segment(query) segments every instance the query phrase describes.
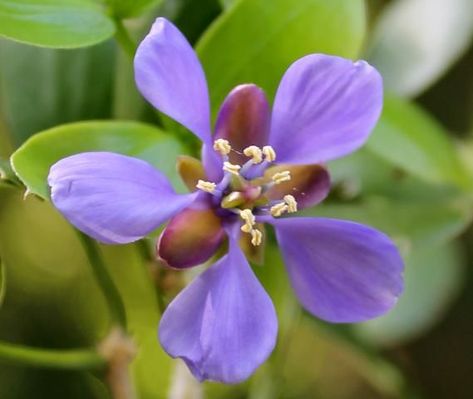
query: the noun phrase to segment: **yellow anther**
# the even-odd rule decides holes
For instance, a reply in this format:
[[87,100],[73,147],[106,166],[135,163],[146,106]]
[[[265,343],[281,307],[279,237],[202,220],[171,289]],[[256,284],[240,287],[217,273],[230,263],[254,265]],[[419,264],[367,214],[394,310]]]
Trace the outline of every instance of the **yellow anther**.
[[298,206],[297,202],[294,197],[295,196],[289,195],[287,195],[283,197],[283,198],[288,207],[288,213],[293,213],[297,212],[298,208]]
[[288,211],[289,207],[283,202],[281,202],[271,207],[270,212],[272,216],[277,217],[281,216],[284,213]]
[[222,155],[227,155],[230,153],[231,149],[231,147],[228,141],[229,140],[222,139],[218,139],[216,140],[215,141],[213,147],[215,151],[219,152]]
[[250,209],[245,209],[240,211],[240,216],[245,222],[245,223],[241,228],[242,231],[246,233],[250,233],[253,229],[253,227],[255,223],[255,217]]
[[262,241],[262,233],[261,231],[257,229],[253,229],[251,232],[251,238],[252,236],[251,242],[253,246],[257,246],[261,245]]
[[263,159],[262,156],[263,155],[262,150],[258,147],[253,145],[244,149],[243,152],[247,157],[251,157],[252,159],[253,164],[257,164],[261,163]]
[[265,158],[266,161],[270,162],[274,162],[276,159],[276,154],[274,150],[271,146],[264,146],[262,149],[262,153],[264,154]]
[[290,171],[283,171],[281,172],[276,173],[272,176],[272,180],[277,184],[287,181],[290,181],[291,179]]
[[215,183],[202,180],[198,180],[196,187],[197,188],[201,190],[209,193],[213,193],[215,191],[216,185]]
[[224,162],[223,170],[238,176],[239,175],[239,171],[241,168],[241,166],[232,164],[229,162]]

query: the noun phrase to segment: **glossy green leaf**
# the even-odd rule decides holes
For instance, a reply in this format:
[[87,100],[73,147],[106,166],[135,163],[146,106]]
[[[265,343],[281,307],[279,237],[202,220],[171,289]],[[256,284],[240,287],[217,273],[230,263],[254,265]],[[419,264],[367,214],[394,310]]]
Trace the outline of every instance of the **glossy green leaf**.
[[159,4],[163,0],[106,0],[106,2],[109,6],[113,14],[119,18],[124,18],[136,16],[140,14],[150,8]]
[[0,0],[0,35],[21,42],[40,46],[58,48],[71,48],[87,46],[101,42],[114,35],[114,25],[111,19],[104,13],[102,8],[96,1],[90,0]]
[[383,113],[379,122],[366,145],[369,150],[400,168],[427,181],[453,184],[465,188],[471,188],[472,183],[455,147],[440,124],[418,106],[404,100],[391,96],[386,96]]
[[16,147],[34,133],[61,124],[86,119],[101,119],[110,118],[111,106],[110,102],[113,88],[113,79],[115,50],[113,43],[109,42],[85,49],[67,50],[55,50],[29,46],[5,40],[0,40],[0,107],[9,131]]
[[12,155],[11,161],[14,171],[30,192],[38,195],[43,198],[48,198],[47,175],[52,164],[64,157],[77,153],[89,151],[110,151],[136,157],[149,162],[163,172],[175,183],[175,187],[182,188],[175,166],[176,156],[184,151],[179,142],[171,136],[150,125],[134,122],[110,122],[104,121],[102,122],[84,122],[60,126],[40,133],[32,137]]
[[387,88],[401,95],[410,96],[415,96],[424,90],[445,72],[447,68],[455,62],[467,48],[473,34],[473,2],[469,0],[397,0],[386,7],[374,31],[372,42],[369,46],[368,58],[382,73]]
[[317,52],[340,55],[347,57],[356,57],[363,40],[365,29],[365,13],[364,2],[360,0],[297,0],[239,0],[212,25],[197,45],[197,50],[206,72],[210,90],[212,108],[214,112],[228,92],[237,84],[253,82],[265,89],[271,99],[284,72],[292,62],[305,55]]
[[430,328],[444,316],[449,306],[458,294],[464,278],[463,258],[459,247],[454,244],[433,246],[421,251],[416,251],[406,260],[405,279],[405,290],[398,303],[391,312],[379,318],[357,326],[356,331],[363,337],[373,343],[381,345],[396,345],[415,338]]
[[404,254],[410,253],[413,248],[429,247],[441,244],[453,238],[468,226],[472,216],[468,204],[462,204],[454,199],[449,201],[444,200],[440,201],[430,200],[412,202],[395,200],[379,197],[367,198],[362,202],[354,204],[334,204],[322,205],[305,212],[311,215],[350,220],[372,226],[388,234],[397,242]]

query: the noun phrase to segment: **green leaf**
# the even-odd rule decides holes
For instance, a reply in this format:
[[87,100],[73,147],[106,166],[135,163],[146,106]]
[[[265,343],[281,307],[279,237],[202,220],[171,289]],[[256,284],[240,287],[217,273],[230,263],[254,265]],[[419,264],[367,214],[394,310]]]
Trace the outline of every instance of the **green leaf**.
[[5,268],[4,263],[3,263],[0,258],[0,306],[2,305],[5,297],[6,287],[6,283]]
[[28,46],[2,39],[0,43],[0,107],[16,147],[34,133],[61,124],[86,119],[109,119],[111,112],[110,102],[113,88],[113,82],[115,49],[112,42],[105,43],[85,49],[67,50],[55,50]]
[[472,183],[455,147],[440,124],[433,119],[430,115],[414,104],[392,96],[386,96],[383,113],[378,124],[366,145],[369,150],[404,170],[427,181],[454,184],[463,188],[471,188]]
[[400,95],[409,96],[418,95],[443,74],[467,49],[473,34],[473,2],[469,0],[401,0],[390,3],[384,11],[374,31],[372,43],[369,45],[368,58],[380,71],[384,77],[386,87]]
[[464,278],[463,258],[458,246],[454,244],[449,244],[438,246],[433,246],[420,251],[416,251],[406,260],[405,279],[405,290],[395,308],[389,313],[377,319],[358,325],[355,330],[364,338],[377,345],[396,345],[419,336],[441,319],[445,314],[449,306],[458,294]]
[[0,0],[0,34],[10,39],[29,44],[46,47],[61,48],[73,48],[87,46],[101,42],[111,37],[115,29],[112,20],[104,14],[97,2],[90,0]]
[[441,244],[453,238],[469,225],[471,218],[471,212],[468,204],[463,205],[455,199],[448,201],[444,199],[438,201],[432,200],[419,201],[411,203],[406,201],[395,200],[379,197],[366,198],[363,202],[354,204],[332,204],[319,206],[305,213],[310,215],[350,220],[369,225],[379,229],[392,237],[399,245],[404,253],[409,253],[414,248],[429,247]]
[[137,16],[142,13],[148,9],[161,3],[162,0],[106,0],[106,2],[110,7],[112,12],[116,17],[121,18],[125,18],[130,17]]
[[149,162],[164,173],[180,188],[182,187],[175,166],[175,162],[177,155],[183,152],[180,143],[171,136],[150,125],[134,122],[112,122],[105,121],[101,122],[84,122],[60,126],[35,135],[30,139],[12,155],[11,161],[14,171],[30,192],[44,198],[49,198],[49,191],[47,185],[47,177],[50,167],[57,161],[67,156],[77,153],[91,151],[110,151],[136,157]]
[[[95,282],[82,246],[73,228],[48,201],[43,201],[34,196],[23,197],[23,193],[16,188],[0,188],[0,247],[3,260],[8,266],[8,289],[12,294],[19,293],[12,302],[5,302],[0,313],[0,333],[4,336],[21,336],[25,343],[34,343],[57,347],[91,347],[101,340],[110,326],[104,299]],[[168,387],[171,381],[172,359],[166,355],[157,340],[157,328],[159,317],[155,288],[150,277],[150,265],[136,244],[121,246],[101,245],[104,260],[122,296],[127,313],[129,330],[139,350],[131,366],[135,384],[140,398],[165,398]],[[69,394],[71,382],[69,377],[66,381],[58,380],[51,396],[48,387],[43,387],[41,391],[47,397],[65,397],[98,398],[103,396],[92,395],[88,386],[82,387],[83,394]],[[5,367],[0,366],[0,397],[8,397],[11,390],[5,386]],[[32,377],[33,383],[25,384],[29,394],[23,393],[21,397],[36,397],[35,393],[30,391],[35,385]],[[20,335],[26,331],[34,331],[33,335],[29,334]]]
[[357,57],[365,32],[365,11],[364,2],[360,0],[297,0],[239,0],[210,27],[197,45],[197,50],[204,66],[209,84],[212,108],[214,112],[229,91],[238,84],[252,82],[264,88],[271,99],[284,72],[292,62],[305,55],[317,52],[340,55],[347,57]]
[[129,331],[139,346],[139,353],[134,360],[131,367],[135,383],[141,398],[165,398],[169,387],[174,366],[174,360],[164,352],[157,339],[157,332],[160,316],[157,300],[156,288],[150,275],[152,263],[144,259],[137,243],[124,246],[113,246],[105,245],[101,246],[109,270],[123,298],[128,319],[128,327]]

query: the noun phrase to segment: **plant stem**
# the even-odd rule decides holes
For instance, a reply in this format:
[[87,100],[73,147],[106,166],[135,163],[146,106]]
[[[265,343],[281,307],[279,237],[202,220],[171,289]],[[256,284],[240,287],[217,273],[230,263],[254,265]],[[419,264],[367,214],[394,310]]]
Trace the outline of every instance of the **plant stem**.
[[0,342],[0,361],[15,364],[56,369],[79,370],[97,371],[106,369],[106,360],[93,350],[82,349],[74,350],[49,350],[30,347],[2,342]]
[[123,51],[132,59],[134,57],[137,45],[136,44],[131,37],[128,31],[125,27],[121,19],[116,19],[115,22],[116,29],[115,36],[116,39]]
[[108,271],[104,263],[96,243],[90,238],[81,232],[77,231],[79,237],[87,256],[96,280],[104,295],[108,305],[112,321],[120,326],[126,331],[127,322],[126,317],[125,307],[119,292]]

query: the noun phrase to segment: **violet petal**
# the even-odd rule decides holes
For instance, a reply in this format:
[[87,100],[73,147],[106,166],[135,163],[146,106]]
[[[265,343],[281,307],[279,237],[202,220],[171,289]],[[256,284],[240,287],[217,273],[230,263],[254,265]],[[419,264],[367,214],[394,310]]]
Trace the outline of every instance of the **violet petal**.
[[157,18],[151,30],[138,47],[134,62],[136,84],[143,96],[156,108],[182,124],[194,133],[204,142],[209,142],[211,133],[208,89],[204,72],[195,52],[181,32],[170,22],[163,18]]
[[353,222],[322,218],[304,218],[275,219],[271,221],[275,227],[277,237],[294,290],[301,303],[309,312],[322,319],[332,322],[359,322],[382,315],[394,306],[403,290],[403,262],[396,247],[386,235],[372,228]]
[[145,161],[119,154],[104,152],[89,152],[75,155],[60,160],[51,167],[48,179],[53,204],[75,227],[103,243],[115,243],[120,244],[136,241],[152,231],[169,218],[190,204],[196,198],[197,194],[180,195],[176,194],[166,177]]
[[225,383],[236,383],[247,379],[274,349],[277,333],[277,321],[274,307],[269,297],[258,281],[236,242],[232,237],[229,247],[229,253],[204,272],[179,294],[168,307],[162,317],[159,329],[159,338],[166,352],[172,356],[182,358],[198,380],[213,380]]
[[273,186],[266,192],[265,196],[271,200],[282,200],[285,195],[289,194],[295,197],[299,209],[311,207],[323,201],[329,193],[330,189],[330,177],[327,169],[320,165],[277,165],[267,169],[264,176],[269,182],[274,173],[285,171],[290,171],[291,176],[291,180]]
[[234,151],[229,154],[230,162],[237,164],[244,164],[249,158],[243,155],[243,150],[250,145],[255,145],[261,148],[268,143],[270,116],[270,108],[263,90],[254,84],[244,84],[236,87],[230,92],[224,101],[219,111],[216,123],[214,139],[222,138],[229,141]]
[[271,126],[270,143],[277,151],[277,163],[312,164],[319,164],[345,155],[354,151],[364,144],[377,121],[381,111],[383,98],[382,79],[377,70],[364,61],[353,61],[338,57],[319,54],[313,54],[301,58],[291,65],[284,75],[277,91],[274,103]]

